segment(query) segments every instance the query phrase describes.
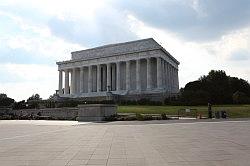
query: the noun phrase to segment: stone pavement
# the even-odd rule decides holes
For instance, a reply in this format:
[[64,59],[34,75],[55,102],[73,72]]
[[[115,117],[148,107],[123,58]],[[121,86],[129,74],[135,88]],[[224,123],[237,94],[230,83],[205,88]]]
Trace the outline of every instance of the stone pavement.
[[52,122],[40,121],[38,124],[37,121],[21,121],[0,121],[0,166],[22,166],[26,165],[35,166],[63,166],[86,165],[109,165],[107,166],[122,165],[135,166],[140,165],[165,166],[163,165],[177,166],[188,165],[192,166],[197,165],[219,166],[224,165],[250,165],[250,121],[237,121],[205,122],[153,124],[142,123],[135,125],[133,123],[120,125],[119,122],[113,123],[103,123],[99,124],[93,123],[83,123],[69,122],[61,123]]

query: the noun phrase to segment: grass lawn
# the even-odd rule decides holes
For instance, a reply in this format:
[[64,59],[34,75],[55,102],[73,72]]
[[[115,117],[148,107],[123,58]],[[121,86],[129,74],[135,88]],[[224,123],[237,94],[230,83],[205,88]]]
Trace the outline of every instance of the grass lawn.
[[[180,115],[188,115],[195,116],[197,110],[197,114],[201,114],[203,116],[207,116],[207,106],[148,106],[130,105],[128,106],[119,106],[118,109],[118,113],[132,113],[151,114],[158,114],[165,113],[168,115],[178,115],[178,110],[180,110]],[[232,118],[243,118],[250,117],[250,105],[214,105],[216,106],[212,106],[212,111],[223,111],[221,110],[227,111],[229,117]],[[185,113],[184,109],[191,109],[191,113]]]

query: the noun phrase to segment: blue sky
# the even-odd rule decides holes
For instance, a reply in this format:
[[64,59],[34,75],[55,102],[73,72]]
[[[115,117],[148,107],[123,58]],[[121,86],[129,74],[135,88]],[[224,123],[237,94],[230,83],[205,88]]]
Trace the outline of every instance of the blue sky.
[[56,0],[50,1],[48,0],[38,1],[27,0],[17,1],[1,0],[0,6],[0,93],[6,93],[11,97],[17,100],[26,99],[34,93],[39,93],[43,98],[47,98],[54,93],[58,86],[58,78],[57,67],[55,62],[70,59],[70,52],[78,50],[106,44],[152,37],[168,50],[175,57],[180,61],[179,74],[180,86],[183,87],[187,82],[195,80],[213,69],[225,70],[227,74],[245,79],[250,81],[250,0],[146,0],[128,0],[124,1],[120,0],[93,0],[89,1],[85,0],[78,0],[62,1]]

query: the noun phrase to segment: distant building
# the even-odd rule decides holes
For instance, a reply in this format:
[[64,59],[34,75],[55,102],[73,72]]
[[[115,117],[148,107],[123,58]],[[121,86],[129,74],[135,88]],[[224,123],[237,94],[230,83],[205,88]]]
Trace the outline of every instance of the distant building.
[[111,93],[124,99],[135,100],[143,98],[153,97],[153,99],[158,100],[157,96],[163,96],[175,94],[179,91],[178,70],[179,62],[171,55],[159,44],[152,38],[122,43],[112,44],[80,51],[72,52],[71,60],[59,62],[57,62],[59,73],[59,88],[58,92],[60,97],[78,98],[79,97],[87,98],[100,97],[104,97]]

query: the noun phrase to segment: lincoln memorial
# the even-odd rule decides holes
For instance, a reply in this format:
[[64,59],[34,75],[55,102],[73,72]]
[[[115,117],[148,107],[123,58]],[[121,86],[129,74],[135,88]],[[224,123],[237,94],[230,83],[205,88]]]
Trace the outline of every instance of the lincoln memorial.
[[179,62],[159,44],[152,38],[144,39],[122,43],[112,44],[74,52],[71,53],[71,59],[66,61],[57,62],[59,73],[59,86],[58,93],[60,97],[76,98],[103,97],[107,96],[109,94],[133,99],[133,96],[149,96],[166,95],[171,96],[179,92],[178,69]]

